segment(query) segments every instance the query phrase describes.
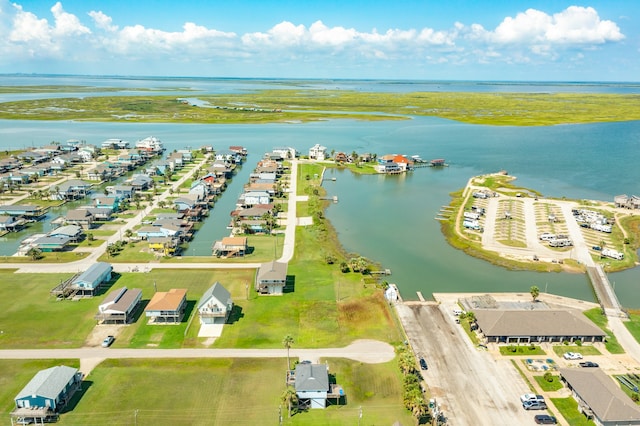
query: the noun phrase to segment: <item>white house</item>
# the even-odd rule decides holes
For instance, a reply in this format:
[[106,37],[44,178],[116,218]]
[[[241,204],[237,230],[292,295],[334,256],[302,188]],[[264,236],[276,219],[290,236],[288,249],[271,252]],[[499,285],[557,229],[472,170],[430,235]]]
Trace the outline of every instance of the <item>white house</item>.
[[250,192],[243,193],[244,197],[243,204],[246,205],[269,204],[271,200],[269,192],[264,191],[254,191]]
[[310,159],[321,160],[325,160],[326,158],[326,152],[327,148],[318,144],[315,144],[309,151],[309,157]]
[[297,364],[295,371],[295,388],[297,396],[301,402],[308,400],[311,408],[325,408],[330,386],[329,387],[328,370],[327,365],[323,364],[313,364],[308,361]]
[[198,304],[198,311],[200,320],[200,324],[225,324],[226,321],[233,307],[233,302],[229,292],[218,282],[215,282],[203,295]]

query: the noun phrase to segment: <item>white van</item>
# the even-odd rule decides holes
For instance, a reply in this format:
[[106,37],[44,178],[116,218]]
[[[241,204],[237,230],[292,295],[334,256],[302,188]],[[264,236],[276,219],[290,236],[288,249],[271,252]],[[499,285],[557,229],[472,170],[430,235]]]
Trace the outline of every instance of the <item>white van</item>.
[[457,316],[461,315],[464,311],[460,308],[459,307],[455,307],[453,310],[454,315]]
[[557,237],[553,234],[549,233],[544,233],[540,235],[539,239],[543,241],[549,241],[556,238]]

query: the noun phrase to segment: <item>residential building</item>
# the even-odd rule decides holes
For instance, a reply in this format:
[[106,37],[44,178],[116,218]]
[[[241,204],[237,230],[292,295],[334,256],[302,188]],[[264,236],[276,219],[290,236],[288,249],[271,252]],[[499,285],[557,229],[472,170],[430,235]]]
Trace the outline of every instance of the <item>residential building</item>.
[[219,257],[227,257],[244,256],[246,252],[248,247],[247,242],[247,237],[224,237],[223,239],[214,243],[213,250],[213,255]]
[[142,294],[141,289],[128,289],[124,287],[119,289],[111,291],[98,307],[98,314],[94,317],[100,324],[115,323],[126,324],[132,321],[141,300]]
[[274,260],[270,262],[261,264],[257,271],[256,278],[255,288],[258,293],[266,295],[281,295],[283,294],[287,279],[287,271],[288,263],[278,262]]
[[329,380],[328,367],[326,364],[314,364],[308,361],[304,361],[296,365],[295,371],[289,381],[293,383],[296,393],[301,404],[314,409],[325,408],[329,399],[335,399],[338,404],[345,395],[341,386],[336,384],[331,384]]
[[71,287],[77,290],[77,293],[92,295],[101,287],[111,280],[113,267],[109,263],[103,262],[97,262],[90,266],[87,270],[83,272],[77,277],[72,280]]
[[326,159],[327,153],[327,148],[318,144],[315,144],[309,151],[309,157],[310,159],[321,160],[321,161]]
[[203,295],[198,304],[198,311],[200,320],[200,324],[225,324],[233,308],[233,302],[230,294],[227,289],[222,286],[219,282],[215,282]]
[[76,368],[61,365],[39,371],[16,396],[14,400],[16,407],[11,414],[12,418],[20,418],[41,423],[57,419],[56,413],[60,412],[69,402],[76,391],[80,389],[82,377]]
[[145,315],[149,320],[149,324],[169,324],[167,323],[177,324],[181,322],[183,317],[186,306],[186,299],[187,289],[172,289],[167,292],[156,292],[145,309]]

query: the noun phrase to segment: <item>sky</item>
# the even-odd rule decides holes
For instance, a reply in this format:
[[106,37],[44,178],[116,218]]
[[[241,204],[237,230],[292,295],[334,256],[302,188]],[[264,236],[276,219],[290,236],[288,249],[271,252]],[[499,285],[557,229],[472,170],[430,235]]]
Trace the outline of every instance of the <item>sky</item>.
[[582,3],[551,0],[221,0],[160,1],[156,0],[67,0],[61,1],[25,0],[0,0],[0,73],[263,78],[536,81],[613,81],[636,82],[640,80],[640,0],[593,0]]

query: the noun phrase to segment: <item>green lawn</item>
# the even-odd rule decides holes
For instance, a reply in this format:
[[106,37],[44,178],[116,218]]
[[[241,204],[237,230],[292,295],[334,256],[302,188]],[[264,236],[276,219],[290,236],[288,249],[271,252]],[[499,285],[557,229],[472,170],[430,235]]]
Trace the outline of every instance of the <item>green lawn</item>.
[[560,381],[559,376],[555,375],[552,376],[553,380],[550,382],[546,380],[543,375],[537,375],[533,377],[539,385],[543,391],[547,392],[548,391],[556,391],[562,388],[563,386],[562,382]]
[[579,412],[577,402],[571,397],[566,398],[551,398],[551,400],[560,412],[569,425],[574,426],[593,426],[596,424],[594,422],[586,419],[585,415]]
[[[171,360],[167,359],[147,360],[108,360],[99,365],[87,378],[84,391],[73,411],[61,415],[60,425],[103,424],[105,415],[109,417],[109,424],[174,425],[219,425],[228,424],[277,425],[281,394],[284,390],[286,358],[277,359],[197,359]],[[396,421],[406,424],[414,424],[410,413],[402,406],[401,393],[402,385],[396,361],[375,365],[369,365],[342,359],[327,359],[330,372],[344,389],[347,396],[347,405],[331,406],[324,410],[311,410],[294,415],[290,420],[287,416],[287,409],[283,407],[283,423],[294,425],[333,425],[356,424],[361,407],[363,424],[391,424]]]
[[0,322],[3,333],[0,337],[0,345],[4,348],[61,348],[80,347],[95,324],[94,315],[101,297],[74,302],[68,301],[58,301],[50,294],[50,290],[64,280],[69,278],[74,274],[15,274],[11,271],[0,270],[0,280],[3,284],[0,288]]
[[608,321],[606,317],[602,312],[601,308],[594,308],[583,312],[586,317],[588,318],[603,330],[607,335],[607,340],[605,344],[606,349],[612,354],[620,354],[624,353],[624,349],[622,347],[618,342],[616,337],[608,328]]
[[640,342],[640,314],[634,313],[630,313],[630,320],[624,323],[624,324],[632,335],[636,340],[636,341]]
[[510,345],[506,346],[500,346],[499,348],[501,355],[512,356],[525,356],[542,355],[546,355],[546,353],[540,346],[534,345],[525,345],[521,346],[515,345]]
[[584,345],[580,346],[576,345],[554,345],[553,348],[554,352],[559,356],[563,356],[566,352],[575,352],[579,353],[583,355],[603,355],[596,347],[589,345]]

